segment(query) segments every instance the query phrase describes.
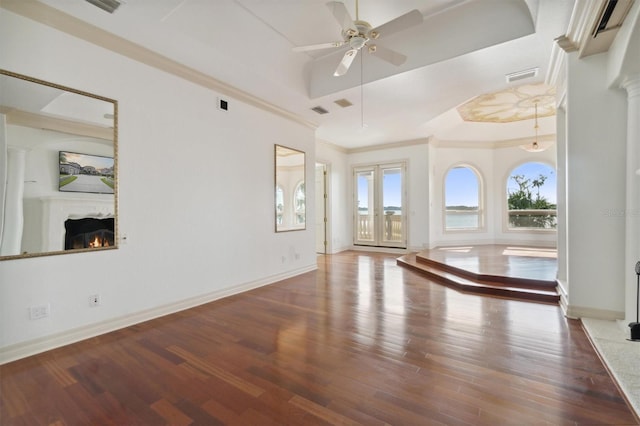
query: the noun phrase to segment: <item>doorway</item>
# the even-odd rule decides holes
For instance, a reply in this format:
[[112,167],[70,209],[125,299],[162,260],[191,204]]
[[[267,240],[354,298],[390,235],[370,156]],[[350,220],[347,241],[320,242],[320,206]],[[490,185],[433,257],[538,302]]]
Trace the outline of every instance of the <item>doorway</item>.
[[404,162],[396,163],[362,166],[354,168],[354,245],[361,245],[383,247],[406,248],[406,215],[405,200],[406,196],[405,185],[406,166]]
[[316,216],[315,230],[316,252],[322,254],[327,254],[327,227],[328,223],[327,214],[327,202],[328,198],[327,193],[327,164],[316,163],[315,172],[315,218]]

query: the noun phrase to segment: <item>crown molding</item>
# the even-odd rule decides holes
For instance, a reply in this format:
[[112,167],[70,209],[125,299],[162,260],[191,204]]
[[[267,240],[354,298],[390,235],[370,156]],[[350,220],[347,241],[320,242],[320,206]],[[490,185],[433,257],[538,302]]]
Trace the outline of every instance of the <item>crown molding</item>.
[[[442,140],[434,139],[430,142],[434,147],[441,148],[476,149],[495,149],[517,147],[532,143],[532,137],[523,137],[519,138],[499,141],[468,141],[446,140]],[[538,136],[538,142],[550,142],[552,143],[556,141],[556,134],[549,134],[547,135],[542,135]]]
[[429,144],[430,140],[429,138],[421,138],[417,139],[397,142],[375,145],[348,149],[347,152],[349,154],[376,151],[387,149],[392,149],[412,146],[421,145],[425,145]]
[[114,138],[114,128],[104,127],[88,124],[78,122],[19,110],[0,107],[0,114],[6,115],[6,123],[19,126],[56,131],[76,135],[90,137],[106,140],[112,142]]
[[567,31],[564,36],[559,37],[561,46],[569,48],[566,52],[581,50],[585,44],[590,34],[593,23],[597,18],[597,15],[605,0],[576,0],[569,23]]
[[547,72],[545,83],[556,88],[556,109],[560,108],[560,99],[564,98],[566,91],[566,76],[567,72],[566,68],[567,64],[566,59],[566,54],[567,50],[561,46],[557,38],[556,41],[552,46],[551,56]]
[[91,43],[136,61],[173,75],[255,107],[303,125],[313,130],[317,129],[318,125],[300,116],[214,78],[204,73],[184,65],[130,41],[72,16],[36,0],[0,0],[0,7],[4,9]]
[[346,154],[348,153],[348,152],[347,148],[340,146],[328,141],[320,139],[316,139],[316,144],[321,146],[325,146],[330,149]]

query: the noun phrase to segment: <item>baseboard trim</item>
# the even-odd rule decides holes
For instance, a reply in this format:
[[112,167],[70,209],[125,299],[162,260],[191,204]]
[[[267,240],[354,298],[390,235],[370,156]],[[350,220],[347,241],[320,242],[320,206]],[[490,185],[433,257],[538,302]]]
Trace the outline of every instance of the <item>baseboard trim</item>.
[[557,247],[556,241],[549,241],[530,239],[532,240],[492,239],[472,239],[450,240],[440,240],[430,243],[427,248],[430,249],[441,247],[472,246],[495,245],[523,246],[528,247],[535,247],[556,249]]
[[372,252],[381,253],[400,254],[404,254],[408,253],[408,250],[404,248],[381,247],[375,246],[358,246],[354,245],[349,249],[353,251]]
[[578,319],[578,318],[570,316],[568,312],[569,307],[568,298],[568,294],[566,290],[566,282],[562,280],[556,279],[557,284],[556,289],[560,297],[559,305],[565,317],[571,319]]
[[613,321],[619,320],[624,318],[625,314],[621,311],[616,311],[593,308],[588,307],[574,306],[567,304],[565,314],[569,318],[575,319],[586,318],[590,318],[602,320]]
[[0,349],[0,365],[90,338],[160,317],[208,303],[217,300],[264,286],[305,273],[318,269],[316,263],[283,273],[274,275],[228,288],[146,310],[96,323],[72,329],[62,332],[10,345]]

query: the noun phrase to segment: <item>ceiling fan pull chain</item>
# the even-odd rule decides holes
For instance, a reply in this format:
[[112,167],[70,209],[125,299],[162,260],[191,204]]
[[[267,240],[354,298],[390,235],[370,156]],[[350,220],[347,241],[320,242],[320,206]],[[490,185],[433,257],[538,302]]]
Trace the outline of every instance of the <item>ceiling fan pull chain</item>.
[[361,126],[364,130],[365,126],[364,119],[364,99],[363,78],[363,56],[365,55],[360,55],[360,60],[361,64],[360,68],[361,85],[360,89],[361,93]]

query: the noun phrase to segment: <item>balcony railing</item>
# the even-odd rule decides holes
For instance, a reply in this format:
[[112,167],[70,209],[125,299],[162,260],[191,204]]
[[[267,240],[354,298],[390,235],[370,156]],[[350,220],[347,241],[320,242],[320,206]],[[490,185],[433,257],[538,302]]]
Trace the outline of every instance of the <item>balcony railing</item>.
[[557,226],[557,211],[550,209],[523,209],[521,210],[509,210],[509,219],[508,223],[510,229],[555,229]]
[[[402,216],[393,214],[384,214],[384,230],[383,228],[384,235],[384,241],[397,242],[402,241],[403,236],[402,227]],[[372,215],[364,214],[358,214],[357,221],[357,239],[361,241],[373,241],[374,237],[373,227],[374,225],[374,218]]]

